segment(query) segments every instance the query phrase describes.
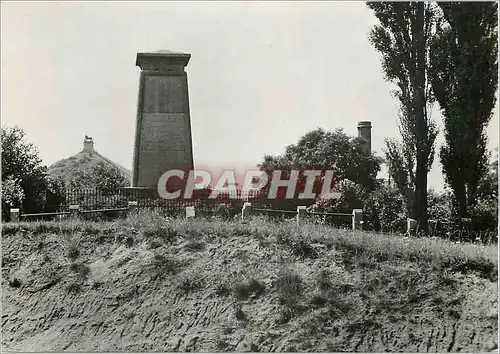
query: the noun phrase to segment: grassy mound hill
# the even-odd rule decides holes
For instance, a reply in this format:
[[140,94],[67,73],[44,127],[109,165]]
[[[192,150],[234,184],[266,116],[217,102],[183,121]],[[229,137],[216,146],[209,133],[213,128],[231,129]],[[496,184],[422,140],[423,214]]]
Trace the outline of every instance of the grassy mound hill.
[[126,179],[131,179],[131,171],[120,165],[110,160],[94,150],[92,151],[82,151],[68,158],[60,160],[48,167],[48,174],[53,177],[61,177],[66,183],[74,178],[72,177],[79,171],[90,170],[94,166],[103,163],[113,166],[119,170]]
[[76,221],[3,224],[2,246],[2,314],[3,349],[15,351],[210,351],[252,351],[373,352],[396,351],[419,352],[463,352],[494,351],[497,347],[497,247],[457,244],[438,239],[414,238],[338,230],[315,225],[298,226],[289,222],[274,223],[258,218],[246,222],[236,221],[165,219],[150,213],[140,213],[127,219],[103,223]]

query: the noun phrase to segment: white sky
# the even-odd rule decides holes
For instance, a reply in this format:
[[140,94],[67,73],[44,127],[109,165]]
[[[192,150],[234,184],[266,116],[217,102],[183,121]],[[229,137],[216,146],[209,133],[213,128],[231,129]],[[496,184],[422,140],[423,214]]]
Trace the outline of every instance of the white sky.
[[[371,120],[373,150],[382,156],[384,137],[397,137],[397,103],[390,93],[391,85],[384,81],[378,54],[368,41],[368,33],[376,20],[364,2],[282,2],[59,2],[1,2],[2,48],[2,124],[18,125],[26,131],[28,139],[39,147],[40,156],[47,165],[81,151],[85,134],[94,137],[96,151],[131,169],[137,105],[139,69],[135,64],[136,52],[163,49],[192,53],[192,57],[187,69],[188,75],[195,164],[230,164],[243,165],[260,163],[265,154],[278,154],[308,131],[320,127],[329,130],[341,127],[350,135],[357,135],[357,120]],[[498,146],[498,105],[488,131],[490,149]],[[429,187],[442,188],[441,167],[437,157],[429,178]],[[441,127],[441,117],[437,111],[434,115]],[[444,141],[440,133],[438,147]]]

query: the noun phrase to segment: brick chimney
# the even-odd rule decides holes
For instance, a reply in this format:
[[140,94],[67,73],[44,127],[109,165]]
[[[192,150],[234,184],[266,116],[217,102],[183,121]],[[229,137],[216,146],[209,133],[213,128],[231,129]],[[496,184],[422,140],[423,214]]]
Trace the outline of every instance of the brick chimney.
[[90,153],[94,152],[94,143],[92,138],[87,136],[86,135],[83,144],[83,150],[84,152],[88,152]]
[[370,121],[360,121],[362,122],[358,122],[358,137],[365,139],[364,140],[363,147],[363,151],[368,154],[371,154],[371,130],[372,126]]

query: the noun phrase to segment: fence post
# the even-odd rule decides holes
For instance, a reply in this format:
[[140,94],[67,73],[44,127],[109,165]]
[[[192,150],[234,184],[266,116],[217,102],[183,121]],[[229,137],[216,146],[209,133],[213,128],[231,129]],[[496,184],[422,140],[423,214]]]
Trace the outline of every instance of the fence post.
[[10,211],[10,218],[11,222],[18,222],[19,220],[20,213],[19,208],[12,208]]
[[138,203],[137,201],[128,201],[128,209],[129,207],[128,213],[129,215],[137,213]]
[[186,219],[194,218],[195,216],[195,207],[193,206],[187,206],[186,209]]
[[242,209],[242,219],[248,219],[250,216],[252,212],[252,206],[250,202],[245,202]]
[[298,206],[297,209],[297,225],[301,225],[305,221],[306,213],[307,215],[306,207],[307,206]]
[[407,220],[407,233],[410,237],[410,235],[414,235],[416,234],[417,224],[418,226],[417,220],[409,218]]
[[463,226],[469,227],[471,225],[472,221],[472,219],[470,218],[461,218],[461,222],[465,225]]
[[78,212],[79,214],[80,209],[79,205],[71,205],[69,206],[70,216],[73,217],[78,217]]
[[437,227],[438,221],[436,220],[430,219],[429,221],[428,219],[429,231],[429,235],[434,235],[437,231]]
[[352,230],[354,231],[358,230],[362,230],[363,222],[363,210],[361,209],[353,209],[352,214]]
[[468,234],[472,229],[472,219],[470,218],[461,218],[461,221],[463,226],[467,232]]

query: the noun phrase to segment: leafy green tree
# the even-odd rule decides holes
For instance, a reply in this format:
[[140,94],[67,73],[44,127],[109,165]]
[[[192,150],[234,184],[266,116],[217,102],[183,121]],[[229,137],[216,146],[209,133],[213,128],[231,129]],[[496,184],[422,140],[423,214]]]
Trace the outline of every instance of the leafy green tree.
[[435,96],[440,105],[444,120],[445,145],[441,148],[440,157],[446,182],[451,187],[459,217],[470,217],[478,199],[479,185],[488,173],[488,163],[487,140],[485,130],[492,116],[492,112],[496,102],[495,93],[498,86],[498,47],[497,18],[498,14],[496,2],[441,2],[442,17],[437,26],[437,34],[433,40],[433,50],[431,54],[431,73],[430,78]]
[[[415,205],[415,151],[414,153],[415,144],[410,144],[400,143],[393,139],[385,139],[386,147],[385,151],[386,159],[388,165],[390,177],[392,177],[393,183],[396,187],[401,195],[404,199],[404,210],[407,215],[411,215]],[[405,140],[405,136],[403,136],[403,141]]]
[[113,191],[120,187],[125,187],[129,185],[129,182],[126,176],[117,168],[110,164],[100,162],[92,166],[92,168],[75,172],[69,186],[72,189],[97,189]]
[[[46,168],[42,163],[36,148],[32,143],[28,143],[25,138],[27,134],[19,127],[2,127],[1,132],[2,160],[2,185],[7,188],[8,193],[2,193],[2,203],[3,207],[8,207],[7,203],[18,202],[20,194],[18,193],[20,187],[23,195],[22,204],[23,212],[28,213],[35,212],[39,212],[43,207],[45,196],[45,190],[47,183],[45,178]],[[9,200],[5,198],[14,198]]]
[[478,191],[478,199],[498,199],[498,161],[499,157],[498,152],[498,148],[496,148],[494,154],[493,158],[489,166],[488,171],[482,178],[479,184]]
[[13,177],[9,177],[1,182],[2,194],[2,220],[10,220],[9,210],[13,207],[19,208],[24,198],[24,192],[21,186],[20,180]]
[[273,170],[278,167],[289,168],[302,168],[315,167],[322,170],[333,170],[335,180],[348,179],[370,190],[374,189],[376,185],[376,177],[380,169],[381,159],[373,154],[365,154],[363,151],[363,142],[361,138],[348,137],[341,128],[333,131],[325,131],[320,128],[309,132],[299,139],[298,143],[287,146],[283,155],[275,156],[266,156],[261,166],[261,170],[266,170],[271,165]]
[[406,214],[404,204],[404,199],[398,189],[391,186],[387,183],[382,182],[379,187],[364,198],[363,203],[363,216],[364,222],[363,229],[386,232],[404,232],[406,227]]
[[497,147],[493,160],[489,165],[488,172],[482,178],[478,186],[477,199],[473,209],[471,211],[474,216],[474,226],[475,230],[495,230],[498,226],[498,151]]
[[[66,195],[72,203],[78,204],[81,208],[89,210],[94,209],[108,208],[110,203],[117,204],[126,202],[123,196],[117,193],[119,188],[129,186],[128,178],[116,167],[109,163],[101,161],[89,168],[78,170],[73,173],[70,180],[66,182],[66,191],[70,193]],[[66,203],[69,201],[66,198]]]
[[373,11],[379,22],[372,30],[370,34],[370,40],[376,50],[382,54],[382,66],[386,79],[396,85],[395,96],[399,101],[400,105],[399,128],[403,140],[400,144],[390,140],[386,142],[387,150],[386,156],[388,161],[390,172],[397,186],[405,198],[409,214],[419,222],[421,229],[427,232],[427,175],[432,165],[434,153],[434,145],[437,134],[437,129],[435,124],[431,119],[429,112],[433,101],[428,80],[430,43],[435,29],[436,16],[435,4],[420,2],[368,2],[367,6]]
[[[267,155],[259,166],[261,170],[267,172],[269,181],[264,191],[268,191],[272,178],[272,172],[276,170],[282,170],[281,179],[288,179],[290,170],[297,170],[301,171],[295,193],[295,198],[305,189],[306,177],[302,172],[309,169],[321,170],[321,174],[315,181],[313,193],[319,194],[322,190],[324,173],[328,170],[333,170],[334,183],[343,180],[349,180],[369,191],[374,189],[377,184],[376,176],[380,169],[381,159],[373,154],[367,154],[363,152],[363,139],[350,137],[344,133],[341,128],[334,131],[325,131],[320,128],[309,132],[302,136],[297,143],[286,147],[284,154],[276,156]],[[282,193],[278,192],[278,199],[284,196],[284,188]],[[309,204],[306,200],[300,204]],[[315,200],[308,201],[312,204]]]
[[55,176],[47,175],[47,182],[46,201],[45,205],[44,212],[55,212],[67,208],[66,201],[66,197],[65,193],[66,191],[64,179],[60,176]]

